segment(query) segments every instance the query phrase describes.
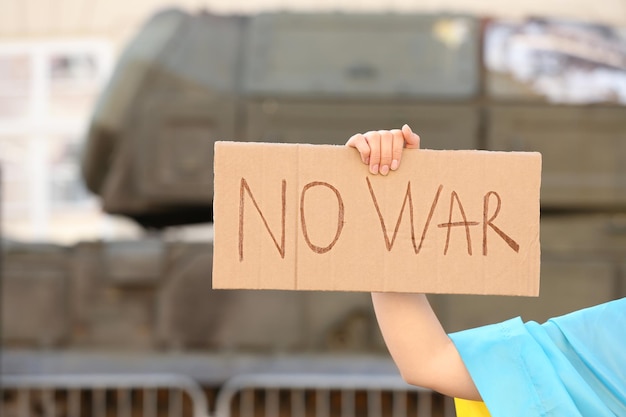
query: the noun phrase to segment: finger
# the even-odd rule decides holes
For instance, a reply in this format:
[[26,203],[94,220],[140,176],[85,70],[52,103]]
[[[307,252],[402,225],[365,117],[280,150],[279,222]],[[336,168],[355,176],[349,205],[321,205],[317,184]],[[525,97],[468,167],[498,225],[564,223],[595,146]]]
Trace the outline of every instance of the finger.
[[402,131],[399,129],[393,129],[391,132],[393,136],[393,141],[392,161],[390,166],[391,170],[397,170],[400,164],[402,153],[404,146],[404,139]]
[[364,135],[370,148],[369,169],[372,174],[378,174],[380,165],[380,155],[381,157],[380,140],[381,140],[380,135],[378,131],[370,131]]
[[354,134],[347,142],[346,145],[352,147],[356,148],[359,152],[362,160],[364,164],[369,164],[370,152],[370,148],[363,134]]
[[410,127],[406,124],[402,127],[402,129],[403,137],[407,148],[411,148],[418,149],[420,148],[420,139],[419,135],[415,134]]
[[390,167],[392,161],[393,143],[393,136],[391,132],[387,130],[379,130],[380,138],[381,150],[380,167],[379,171],[382,175],[386,175],[389,173]]

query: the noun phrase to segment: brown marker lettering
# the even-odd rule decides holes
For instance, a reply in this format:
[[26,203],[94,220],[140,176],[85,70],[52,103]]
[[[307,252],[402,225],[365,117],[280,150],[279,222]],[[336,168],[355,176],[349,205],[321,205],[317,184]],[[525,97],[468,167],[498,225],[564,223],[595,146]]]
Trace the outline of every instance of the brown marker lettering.
[[439,197],[443,188],[441,183],[438,188],[434,198],[426,221],[423,229],[419,245],[416,251],[416,255],[420,252],[428,229],[434,213],[434,211],[438,202]]
[[285,258],[285,227],[286,205],[286,180],[282,180],[282,199],[281,204],[282,208],[281,225],[281,240],[279,244],[271,230],[263,213],[259,207],[250,189],[246,180],[242,176],[240,184],[239,226],[239,258],[240,262],[243,261],[244,229],[244,209],[245,195],[244,190],[249,195],[255,207],[261,218],[266,229],[270,235],[274,243],[280,254],[281,258]]
[[[344,224],[344,206],[343,201],[339,192],[335,187],[328,183],[316,181],[306,184],[302,189],[300,201],[300,212],[302,232],[307,244],[315,253],[322,254],[328,252],[335,245],[339,238]],[[324,247],[314,245],[310,240],[307,229],[304,209],[305,195],[306,191],[315,186],[325,186],[332,190],[335,194],[338,204],[338,211],[337,228],[336,233],[330,244]]]
[[410,184],[410,180],[407,184],[407,188],[404,199],[391,240],[389,239],[386,225],[383,217],[375,194],[369,178],[366,177],[367,184],[380,222],[386,246],[388,251],[391,251],[395,241],[407,202],[409,206],[409,210],[411,233],[411,239],[415,254],[419,254],[420,252],[428,230],[443,187],[443,185],[439,185],[433,200],[426,220],[422,232],[419,245],[416,245],[416,242],[414,230],[414,224],[413,205]]
[[[489,225],[517,254],[519,251],[519,244],[495,225],[492,223],[500,212],[501,204],[501,199],[498,193],[494,191],[490,191],[484,196],[483,215],[483,255],[487,255],[487,228]],[[488,219],[489,211],[489,200],[493,194],[497,200],[497,206],[494,214]]]
[[[444,251],[444,255],[446,255],[449,247],[449,243],[451,231],[451,228],[454,227],[461,226],[465,228],[468,254],[472,256],[471,239],[469,226],[472,226],[480,224],[477,222],[468,222],[461,202],[455,190],[451,192],[450,206],[448,223],[442,223],[437,226],[441,228],[444,227],[448,227],[446,241]],[[455,199],[456,200],[462,217],[464,221],[458,222],[452,222],[452,213]]]
[[415,253],[418,253],[414,231],[413,205],[412,201],[410,185],[410,180],[407,184],[407,189],[394,230],[391,240],[389,238],[385,222],[383,217],[370,181],[368,177],[366,177],[367,184],[380,222],[387,250],[391,251],[396,238],[406,205],[408,200],[411,235],[411,239]]

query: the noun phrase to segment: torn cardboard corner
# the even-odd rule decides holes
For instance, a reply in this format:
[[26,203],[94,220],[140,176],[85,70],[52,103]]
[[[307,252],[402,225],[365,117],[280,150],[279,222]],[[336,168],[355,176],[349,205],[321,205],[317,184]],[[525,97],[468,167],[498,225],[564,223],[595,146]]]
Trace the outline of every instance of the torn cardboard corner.
[[527,152],[405,150],[400,169],[385,176],[371,175],[355,149],[341,146],[217,142],[215,146],[214,247],[213,287],[224,289],[273,289],[488,294],[537,296],[539,289],[540,257],[539,230],[540,154]]

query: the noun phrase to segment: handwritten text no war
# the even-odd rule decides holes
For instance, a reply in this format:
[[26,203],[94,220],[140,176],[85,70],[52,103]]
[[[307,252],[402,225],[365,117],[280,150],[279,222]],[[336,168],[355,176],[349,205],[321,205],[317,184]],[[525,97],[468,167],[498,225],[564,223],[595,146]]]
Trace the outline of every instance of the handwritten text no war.
[[[442,183],[435,189],[429,199],[430,203],[427,216],[421,220],[416,218],[414,201],[417,197],[412,189],[411,181],[407,181],[399,212],[395,218],[385,218],[381,210],[382,203],[369,178],[365,177],[363,184],[369,191],[371,210],[376,213],[380,230],[380,238],[384,240],[386,250],[391,252],[401,227],[408,227],[410,231],[410,238],[414,253],[419,255],[429,234],[435,233],[434,229],[442,229],[445,234],[445,243],[442,248],[443,255],[447,255],[451,241],[456,235],[465,242],[468,255],[473,255],[472,236],[478,234],[481,242],[482,256],[488,256],[491,235],[504,241],[513,252],[519,252],[520,247],[517,241],[501,228],[496,222],[503,205],[499,191],[491,190],[482,195],[481,219],[471,219],[467,217],[464,203],[458,192],[454,188],[446,189]],[[283,179],[277,186],[281,189],[280,200],[271,202],[265,201],[261,204],[246,178],[241,177],[239,185],[238,249],[239,261],[243,262],[245,257],[246,237],[246,225],[250,216],[259,216],[276,249],[278,255],[284,259],[286,252],[286,221],[288,209],[298,210],[300,234],[312,252],[322,254],[329,252],[341,238],[346,218],[349,214],[345,210],[344,194],[331,183],[323,181],[314,181],[306,183],[299,192],[299,200],[296,204],[288,203],[286,195],[287,180]],[[327,207],[334,204],[337,215],[334,235],[328,242],[313,242],[305,208],[307,204],[313,204],[317,207]],[[309,191],[317,187],[321,187],[329,190],[329,198],[311,203]],[[280,211],[280,224],[269,225],[266,214],[268,210]],[[447,213],[447,222],[433,223],[434,212],[442,210]],[[247,244],[257,245],[261,242],[255,241]],[[458,228],[462,233],[451,233]],[[404,220],[406,226],[401,226]]]

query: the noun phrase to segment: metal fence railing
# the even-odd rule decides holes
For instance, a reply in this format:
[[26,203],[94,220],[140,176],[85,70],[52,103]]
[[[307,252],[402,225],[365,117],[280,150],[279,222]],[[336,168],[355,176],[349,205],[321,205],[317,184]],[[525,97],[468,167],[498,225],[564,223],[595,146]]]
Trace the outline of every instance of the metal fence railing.
[[145,374],[147,375],[40,375],[34,376],[0,375],[0,385],[3,389],[0,404],[0,416],[5,417],[182,417],[208,417],[208,407],[206,396],[200,386],[193,380],[185,376]]
[[251,374],[235,376],[221,388],[216,405],[216,417],[395,417],[431,417],[435,416],[452,417],[456,414],[452,400],[425,389],[408,385],[398,376],[391,375],[353,374],[346,375],[334,374]]
[[0,375],[2,394],[0,398],[0,416],[5,417],[255,417],[455,417],[454,405],[451,399],[426,389],[408,385],[397,375],[371,373],[356,374],[322,373],[265,373],[261,374],[243,374],[232,377],[217,390],[206,391],[194,380],[186,376],[163,374],[115,375]]

